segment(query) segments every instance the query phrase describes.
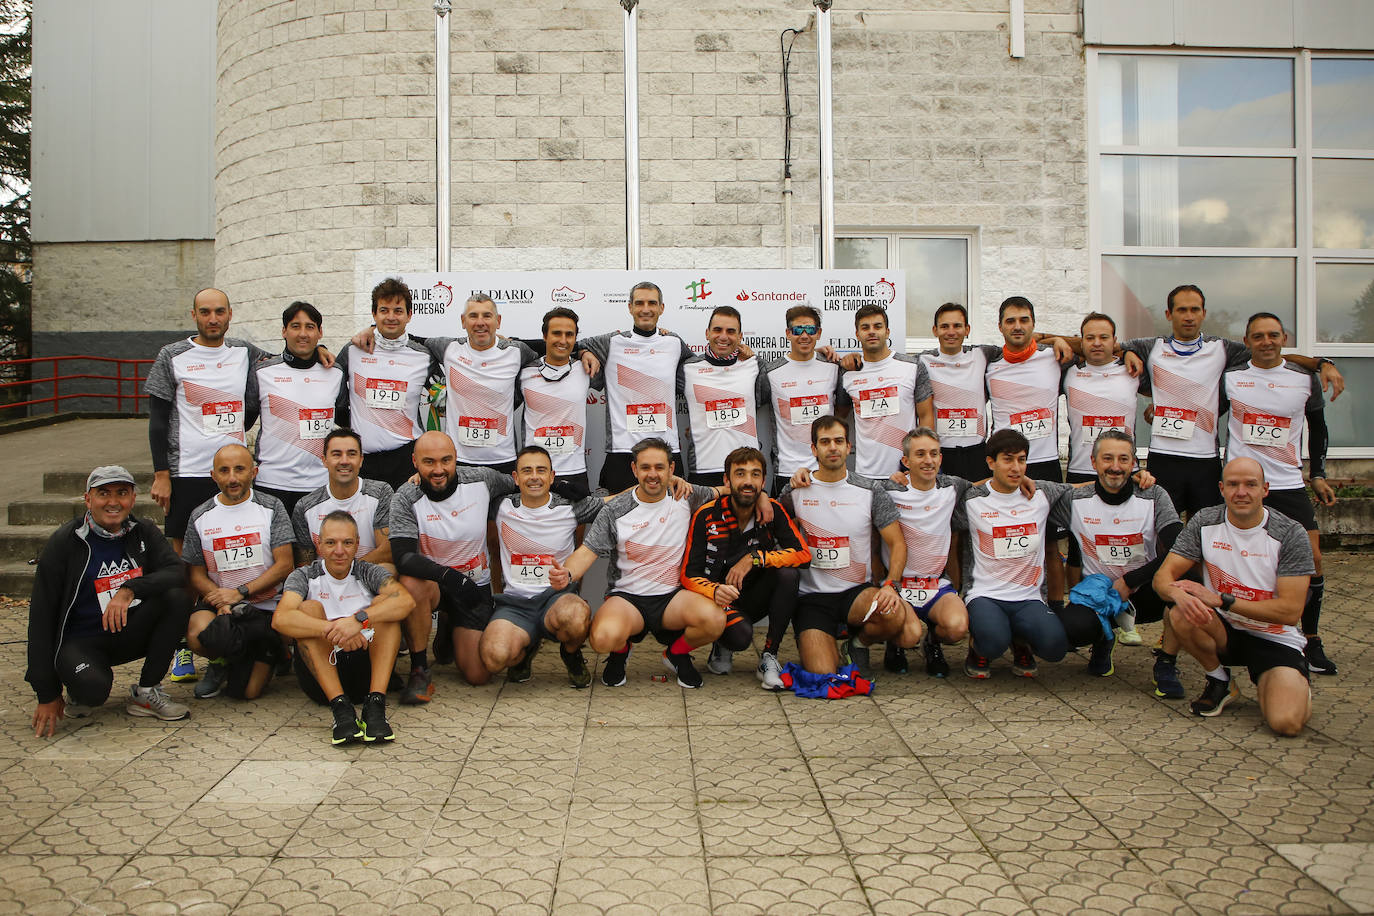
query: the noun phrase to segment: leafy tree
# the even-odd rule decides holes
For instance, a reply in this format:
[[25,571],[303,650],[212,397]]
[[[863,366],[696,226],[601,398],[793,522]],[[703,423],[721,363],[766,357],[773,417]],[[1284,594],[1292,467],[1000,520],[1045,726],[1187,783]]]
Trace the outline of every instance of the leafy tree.
[[[31,95],[30,80],[32,25],[31,20],[32,0],[0,0],[0,359],[30,356],[30,318],[32,251],[29,217],[30,207],[30,163]],[[0,403],[25,399],[24,388],[0,389]],[[3,381],[12,381],[29,376],[26,372],[7,373]]]

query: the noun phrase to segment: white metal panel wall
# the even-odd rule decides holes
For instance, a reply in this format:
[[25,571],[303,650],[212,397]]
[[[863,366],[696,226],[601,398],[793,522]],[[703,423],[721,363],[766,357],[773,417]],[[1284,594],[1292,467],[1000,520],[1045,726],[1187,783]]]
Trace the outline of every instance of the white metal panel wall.
[[33,237],[40,242],[214,238],[214,123],[216,3],[212,0],[36,0],[34,12],[33,95]]
[[1269,48],[1306,48],[1326,50],[1374,50],[1374,4],[1367,0],[1084,0],[1085,42],[1092,45]]

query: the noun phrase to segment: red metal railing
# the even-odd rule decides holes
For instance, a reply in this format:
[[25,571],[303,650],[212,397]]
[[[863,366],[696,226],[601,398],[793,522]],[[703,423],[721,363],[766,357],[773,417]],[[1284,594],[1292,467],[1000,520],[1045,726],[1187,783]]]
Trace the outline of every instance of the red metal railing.
[[[132,403],[131,413],[139,412],[141,401],[147,398],[140,388],[147,375],[140,375],[140,367],[151,365],[153,359],[126,359],[81,355],[69,355],[23,359],[0,360],[0,378],[8,377],[10,367],[17,368],[42,363],[51,364],[51,375],[0,382],[0,392],[18,388],[51,385],[51,395],[8,403],[0,403],[0,410],[34,406],[52,403],[52,414],[60,413],[62,402],[73,399],[114,399],[116,412],[125,412],[125,401]],[[92,380],[114,382],[114,392],[90,391],[62,392],[62,382]],[[59,373],[59,363],[74,361],[103,364],[114,364],[112,370],[106,368],[106,374],[96,371]]]

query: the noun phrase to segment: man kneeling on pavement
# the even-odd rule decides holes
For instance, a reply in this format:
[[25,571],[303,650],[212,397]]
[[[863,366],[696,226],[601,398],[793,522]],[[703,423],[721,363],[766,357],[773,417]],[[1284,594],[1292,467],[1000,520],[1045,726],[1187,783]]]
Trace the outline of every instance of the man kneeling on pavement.
[[144,659],[138,683],[131,688],[126,710],[130,715],[175,720],[187,718],[189,708],[170,699],[160,688],[174,649],[185,631],[189,605],[180,561],[157,525],[131,514],[136,495],[133,475],[121,466],[98,467],[88,476],[84,515],[60,526],[48,541],[37,563],[30,605],[27,678],[39,700],[32,719],[36,737],[52,736],[63,717],[83,717],[106,702],[113,685],[113,666]]

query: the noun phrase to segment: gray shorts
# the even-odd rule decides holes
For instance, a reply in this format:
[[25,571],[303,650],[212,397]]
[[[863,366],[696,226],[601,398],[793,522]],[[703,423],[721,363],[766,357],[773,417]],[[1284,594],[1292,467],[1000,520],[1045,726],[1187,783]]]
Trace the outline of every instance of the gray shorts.
[[553,635],[543,623],[548,612],[558,599],[567,594],[576,594],[576,589],[570,588],[561,591],[549,588],[533,596],[525,597],[506,594],[493,595],[494,611],[490,620],[503,620],[511,622],[528,634],[532,645],[545,638],[554,639]]

